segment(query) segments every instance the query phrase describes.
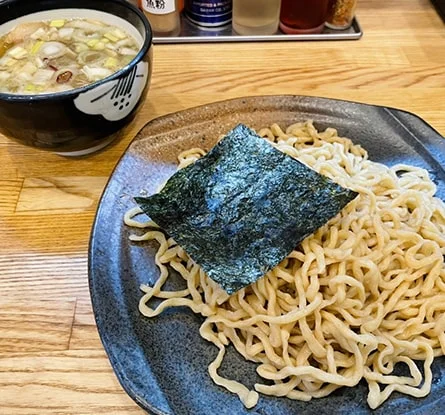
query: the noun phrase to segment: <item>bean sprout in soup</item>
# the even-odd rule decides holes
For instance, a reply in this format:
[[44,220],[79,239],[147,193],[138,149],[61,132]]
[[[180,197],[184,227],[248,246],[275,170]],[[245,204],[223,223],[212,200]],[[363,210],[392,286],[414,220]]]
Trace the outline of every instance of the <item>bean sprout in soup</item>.
[[109,76],[126,65],[135,57],[139,50],[138,42],[121,28],[95,20],[76,18],[34,22],[21,23],[8,33],[0,38],[0,92],[18,94],[37,94],[59,92],[81,87]]

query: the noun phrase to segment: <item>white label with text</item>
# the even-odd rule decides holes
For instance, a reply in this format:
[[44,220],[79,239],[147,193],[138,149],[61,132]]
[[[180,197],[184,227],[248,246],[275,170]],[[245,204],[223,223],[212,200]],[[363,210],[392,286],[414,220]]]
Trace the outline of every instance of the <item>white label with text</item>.
[[168,14],[174,12],[176,8],[175,5],[175,0],[142,0],[143,9],[148,12],[154,14]]

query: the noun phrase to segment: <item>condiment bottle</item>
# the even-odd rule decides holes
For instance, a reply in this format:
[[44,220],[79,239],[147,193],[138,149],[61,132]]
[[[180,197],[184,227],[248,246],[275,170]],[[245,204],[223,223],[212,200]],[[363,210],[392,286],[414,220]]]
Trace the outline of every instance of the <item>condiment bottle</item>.
[[323,29],[327,14],[329,0],[282,0],[280,16],[280,27],[283,32],[290,34],[299,34],[320,33]]
[[352,23],[357,3],[357,0],[330,0],[329,4],[327,17],[326,22],[326,26],[332,29],[337,29],[342,30],[346,29],[350,27]]
[[214,27],[226,25],[232,21],[232,0],[185,0],[185,13],[189,20],[200,26],[207,27]]
[[241,35],[270,35],[276,33],[278,29],[281,0],[233,0],[233,10],[232,25],[234,30]]
[[161,36],[175,36],[179,34],[180,30],[180,21],[179,0],[139,0],[139,7],[144,13],[148,19],[152,28],[154,35]]

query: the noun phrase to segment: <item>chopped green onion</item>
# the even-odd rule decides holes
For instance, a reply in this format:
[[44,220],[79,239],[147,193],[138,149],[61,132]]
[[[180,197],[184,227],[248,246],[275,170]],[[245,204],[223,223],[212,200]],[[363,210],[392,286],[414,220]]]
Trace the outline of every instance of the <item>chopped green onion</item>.
[[108,57],[104,63],[104,67],[110,69],[114,69],[118,64],[118,60],[113,57]]
[[17,46],[9,50],[8,54],[14,58],[17,59],[21,59],[27,56],[28,54],[28,52],[23,47]]
[[30,83],[31,84],[27,84],[25,87],[25,91],[32,92],[36,91],[36,87],[35,85]]
[[104,34],[104,37],[113,42],[117,42],[120,38],[113,34],[114,33],[109,32]]
[[79,43],[75,45],[75,48],[74,46],[76,52],[78,53],[89,50],[88,46],[86,44],[82,43]]
[[37,41],[36,44],[35,42],[31,48],[31,54],[35,55],[39,50],[43,44],[45,42],[41,41]]
[[111,32],[112,34],[113,35],[119,39],[122,40],[127,38],[127,35],[123,32],[120,30],[116,28]]
[[93,47],[94,50],[101,50],[105,49],[105,44],[102,42],[100,41],[96,43]]
[[88,47],[93,48],[95,46],[96,46],[97,43],[99,43],[99,39],[92,39],[87,42]]
[[50,26],[52,27],[59,28],[63,27],[65,25],[65,21],[64,19],[60,19],[58,20],[54,20],[50,22]]
[[41,39],[46,36],[46,32],[45,29],[41,28],[40,28],[34,32],[30,37],[34,40]]

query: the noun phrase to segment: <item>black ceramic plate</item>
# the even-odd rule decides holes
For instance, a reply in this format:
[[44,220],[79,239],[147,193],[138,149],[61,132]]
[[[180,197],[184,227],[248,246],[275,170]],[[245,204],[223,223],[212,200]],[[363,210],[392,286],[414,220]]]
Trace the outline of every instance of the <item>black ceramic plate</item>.
[[[385,164],[406,163],[427,169],[438,187],[438,197],[445,198],[445,140],[419,117],[394,109],[318,98],[286,96],[248,98],[222,102],[188,110],[156,119],[143,128],[126,152],[113,173],[101,199],[92,233],[89,256],[89,273],[92,301],[100,336],[115,372],[125,390],[141,407],[154,414],[230,415],[345,414],[372,414],[366,404],[367,388],[364,382],[353,388],[343,388],[326,398],[303,402],[282,398],[261,397],[257,406],[251,410],[246,410],[236,396],[215,385],[208,376],[207,365],[216,356],[217,348],[200,338],[198,330],[202,320],[187,309],[173,309],[152,320],[139,315],[138,302],[141,296],[140,283],[153,284],[158,274],[154,261],[155,246],[128,242],[129,231],[123,224],[123,216],[126,210],[134,206],[133,196],[152,192],[176,170],[176,155],[184,149],[197,145],[209,149],[218,137],[242,121],[255,129],[276,122],[283,125],[312,118],[319,129],[331,126],[337,128],[340,134],[351,138],[368,150],[371,159]],[[445,414],[445,358],[438,358],[433,365],[434,379],[431,394],[423,399],[410,398],[396,393],[374,413],[379,414]],[[246,362],[230,349],[221,372],[250,386],[257,381],[254,364]],[[174,274],[169,287],[174,287],[179,279]]]

